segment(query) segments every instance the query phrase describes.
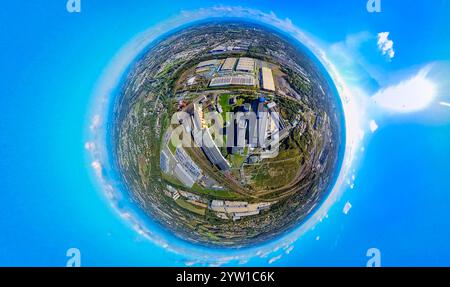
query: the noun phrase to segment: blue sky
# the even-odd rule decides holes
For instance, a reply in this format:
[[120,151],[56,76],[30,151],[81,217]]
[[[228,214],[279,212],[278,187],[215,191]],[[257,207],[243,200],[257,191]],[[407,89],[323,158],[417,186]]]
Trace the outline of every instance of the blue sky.
[[[2,4],[0,15],[1,78],[0,134],[0,185],[0,265],[64,266],[67,259],[64,252],[74,246],[82,251],[82,265],[184,265],[184,259],[142,238],[110,208],[108,201],[96,187],[84,150],[85,133],[89,120],[93,90],[105,68],[123,45],[137,34],[185,10],[190,10],[217,5],[250,7],[268,13],[273,11],[280,20],[287,18],[319,42],[324,51],[352,35],[365,32],[374,37],[361,42],[350,63],[337,63],[338,67],[353,67],[353,61],[359,60],[360,69],[367,70],[364,79],[371,83],[368,96],[384,85],[394,85],[428,64],[437,61],[441,62],[450,60],[450,4],[446,1],[382,1],[382,13],[368,14],[364,1],[110,1],[82,1],[82,13],[70,14],[65,9],[65,0],[48,2],[12,1]],[[432,112],[429,108],[417,113],[383,116],[378,119],[379,129],[364,140],[364,152],[359,157],[354,188],[345,193],[330,211],[327,219],[299,240],[292,251],[273,263],[280,266],[317,265],[365,265],[367,248],[376,247],[382,251],[383,265],[449,265],[450,222],[445,212],[450,206],[450,192],[446,178],[448,173],[450,134],[448,111],[441,109],[447,115],[430,119]],[[389,38],[394,42],[395,57],[390,61],[381,55],[376,45],[376,35],[380,32],[390,32]],[[269,258],[250,259],[249,265],[267,265]],[[347,200],[353,204],[348,216],[342,213],[342,207]]]

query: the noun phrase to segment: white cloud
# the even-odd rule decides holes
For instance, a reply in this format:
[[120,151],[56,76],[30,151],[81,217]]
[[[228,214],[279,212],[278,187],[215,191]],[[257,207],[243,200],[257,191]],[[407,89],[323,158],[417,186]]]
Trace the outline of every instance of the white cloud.
[[389,32],[380,32],[382,33],[378,33],[377,42],[378,47],[382,53],[383,55],[387,55],[389,58],[390,59],[394,58],[395,54],[395,52],[393,48],[394,42],[391,40],[389,40]]
[[[348,83],[352,83],[358,85],[362,83],[368,85],[372,85],[375,78],[379,77],[379,71],[371,64],[367,60],[361,52],[361,50],[367,43],[371,43],[377,39],[377,35],[366,31],[356,33],[347,35],[344,40],[338,42],[332,43],[326,53],[332,57],[333,61],[345,78]],[[377,48],[373,49],[377,51]]]
[[347,215],[352,206],[350,202],[347,201],[343,209],[343,213],[346,215]]
[[91,164],[91,166],[95,172],[98,177],[101,178],[102,174],[102,167],[101,163],[97,160],[94,160]]
[[95,143],[91,141],[87,141],[89,142],[86,142],[84,146],[86,150],[91,151],[93,151],[95,148]]
[[372,133],[373,133],[378,129],[378,125],[375,120],[371,120],[369,123],[369,126]]
[[189,267],[194,265],[198,262],[194,261],[185,261],[185,266],[188,266]]
[[411,112],[421,110],[429,106],[429,105],[434,99],[436,92],[435,84],[428,77],[430,67],[427,66],[419,71],[417,74],[396,84],[380,90],[372,98],[374,103],[381,107],[392,111],[401,112]]
[[101,124],[101,119],[100,115],[94,115],[92,118],[90,126],[90,129],[93,130],[97,129]]
[[439,104],[443,106],[450,107],[450,103],[448,102],[441,101]]
[[294,246],[292,245],[288,247],[285,251],[286,254],[290,254],[294,248]]
[[268,259],[268,264],[271,264],[276,261],[280,259],[281,259],[282,255],[280,255],[272,257],[269,261]]

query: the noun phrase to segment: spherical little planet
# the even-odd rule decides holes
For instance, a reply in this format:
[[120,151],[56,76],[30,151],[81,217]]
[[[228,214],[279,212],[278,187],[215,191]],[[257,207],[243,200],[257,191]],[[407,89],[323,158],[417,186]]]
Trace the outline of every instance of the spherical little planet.
[[235,248],[262,243],[280,236],[303,222],[320,204],[331,189],[339,170],[343,139],[343,116],[337,92],[324,68],[302,44],[279,31],[261,24],[227,19],[195,23],[165,34],[151,44],[132,64],[124,78],[112,109],[111,146],[116,168],[130,196],[148,216],[178,237],[191,243],[215,247]]

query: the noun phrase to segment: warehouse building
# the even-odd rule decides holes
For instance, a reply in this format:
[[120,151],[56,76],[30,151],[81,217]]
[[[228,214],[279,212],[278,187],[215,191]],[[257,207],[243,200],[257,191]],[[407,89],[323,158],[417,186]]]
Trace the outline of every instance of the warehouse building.
[[169,158],[165,151],[163,150],[160,157],[160,166],[161,170],[165,173],[168,173],[169,171]]
[[236,68],[237,71],[252,72],[254,71],[255,64],[255,60],[252,58],[242,57],[241,59],[240,57],[238,64]]
[[229,214],[232,216],[233,220],[237,220],[243,217],[255,215],[259,214],[263,210],[270,208],[271,203],[265,202],[250,204],[248,202],[234,201],[212,200],[210,203],[209,208],[213,211],[219,213],[223,215]]
[[257,215],[261,212],[258,210],[254,210],[256,211],[241,212],[237,212],[233,213],[233,220],[237,220],[241,219],[241,217],[251,216],[253,215]]
[[253,76],[249,75],[238,75],[236,76],[222,76],[216,77],[212,79],[209,86],[211,87],[228,86],[232,85],[241,86],[255,86],[255,79]]
[[221,45],[220,45],[216,47],[211,50],[210,49],[210,53],[222,53],[226,51],[228,49],[225,46]]
[[233,71],[236,63],[237,62],[237,58],[227,58],[221,68],[221,71]]
[[195,181],[191,176],[185,169],[182,165],[178,163],[175,167],[174,170],[175,176],[180,180],[183,185],[189,188],[190,188],[194,185]]
[[211,60],[209,60],[200,62],[197,66],[196,68],[199,69],[199,68],[210,67],[216,66],[219,62],[219,60],[215,59]]
[[203,151],[209,160],[209,161],[215,165],[221,170],[227,170],[231,167],[227,160],[225,159],[214,141],[209,130],[210,129],[204,129],[203,134],[203,143],[201,147]]
[[201,176],[201,172],[200,168],[199,168],[185,151],[183,148],[177,147],[176,150],[175,154],[175,158],[177,162],[181,164],[190,175],[193,179],[198,180]]
[[275,91],[275,87],[274,82],[272,71],[271,69],[266,67],[262,67],[261,70],[261,75],[262,87],[264,90],[271,91]]
[[234,130],[235,136],[233,137],[229,136],[233,142],[231,144],[231,151],[233,154],[237,154],[241,153],[242,154],[246,145],[246,135],[247,131],[248,121],[247,117],[242,114],[241,115],[241,116],[236,118],[235,121],[236,128]]

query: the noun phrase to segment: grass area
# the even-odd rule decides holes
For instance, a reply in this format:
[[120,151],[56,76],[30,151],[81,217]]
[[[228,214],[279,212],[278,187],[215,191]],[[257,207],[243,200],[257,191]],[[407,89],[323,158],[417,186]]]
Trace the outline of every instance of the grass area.
[[164,67],[162,71],[156,75],[156,78],[162,78],[166,76],[168,74],[172,72],[177,68],[179,67],[182,62],[183,61],[179,59],[169,63]]
[[[211,230],[209,228],[202,225],[199,225],[198,228],[198,232],[209,238],[211,240],[213,240],[216,241],[221,239],[218,236],[211,232]],[[211,215],[210,216],[209,214],[209,218],[211,218]],[[215,217],[215,215],[212,215],[213,216]]]
[[145,160],[145,158],[143,155],[139,155],[138,158],[138,169],[140,178],[143,185],[146,186],[148,185],[149,175],[149,168]]
[[223,94],[219,96],[219,103],[224,111],[230,111],[229,99],[231,98],[231,95],[225,94]]
[[191,192],[201,195],[209,196],[214,198],[227,199],[238,199],[241,197],[240,196],[228,190],[222,190],[208,189],[204,188],[195,182],[191,189],[186,187],[175,177],[167,174],[162,173],[162,179],[166,181],[168,183],[177,188]]
[[228,156],[227,141],[227,136],[225,135],[223,135],[223,144],[220,148],[220,150],[222,154],[225,158]]
[[[245,101],[245,100],[242,96],[238,95],[223,94],[219,96],[219,104],[221,105],[223,112],[231,112],[234,107],[242,105]],[[232,105],[230,105],[229,101],[232,97],[236,97],[236,104]]]
[[226,116],[227,116],[227,113],[232,111],[232,107],[229,103],[229,101],[232,96],[228,94],[223,94],[219,96],[219,103],[222,108],[222,112],[221,115],[223,120],[226,121],[228,120]]
[[175,202],[181,207],[187,210],[200,215],[205,215],[206,209],[192,204],[184,200],[185,199],[178,198]]
[[216,241],[220,240],[220,238],[211,232],[208,231],[206,234],[207,235],[209,239],[216,240]]
[[176,150],[176,148],[174,144],[172,143],[172,139],[169,139],[168,141],[168,145],[167,143],[169,150],[173,153],[171,154],[175,154]]
[[298,150],[285,150],[280,152],[279,156],[277,158],[264,160],[260,165],[245,165],[245,173],[251,176],[252,182],[251,186],[256,190],[274,189],[289,184],[295,177],[300,167],[302,156],[298,154]]
[[170,184],[177,187],[183,187],[183,186],[182,182],[177,179],[176,177],[169,175],[165,173],[161,173],[161,178]]
[[235,154],[231,155],[229,155],[229,160],[233,168],[234,167],[240,167],[244,161],[245,161],[246,157],[245,155]]
[[196,193],[198,194],[210,196],[215,198],[228,199],[237,199],[238,197],[236,194],[228,190],[222,190],[208,189],[204,188],[198,184],[196,183],[192,186],[191,190]]

